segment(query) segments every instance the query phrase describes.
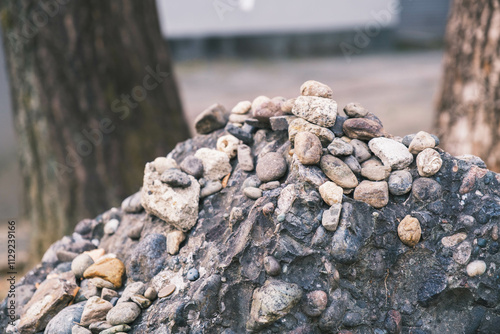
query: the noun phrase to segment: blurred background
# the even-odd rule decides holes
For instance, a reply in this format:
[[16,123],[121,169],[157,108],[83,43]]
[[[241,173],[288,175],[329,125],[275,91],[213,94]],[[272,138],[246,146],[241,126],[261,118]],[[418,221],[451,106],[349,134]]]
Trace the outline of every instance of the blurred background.
[[[272,96],[297,97],[302,82],[312,79],[328,84],[332,88],[340,109],[349,102],[359,101],[382,120],[386,129],[392,134],[403,135],[422,130],[432,131],[434,119],[433,111],[441,74],[443,39],[450,5],[449,0],[360,0],[353,2],[338,0],[272,0],[197,0],[183,1],[157,0],[157,7],[161,32],[169,46],[173,69],[182,103],[184,115],[192,135],[194,117],[216,101],[230,110],[240,100],[251,100],[260,95]],[[3,47],[0,52],[0,244],[5,245],[7,219],[18,220],[18,266],[27,261],[30,225],[25,213],[27,204],[23,202],[22,177],[18,162],[19,143],[14,128],[11,97]],[[143,174],[137,173],[136,183],[140,185]],[[5,270],[6,261],[0,261],[0,270]],[[125,92],[130,90],[135,83],[130,82]],[[138,162],[143,166],[147,160]]]

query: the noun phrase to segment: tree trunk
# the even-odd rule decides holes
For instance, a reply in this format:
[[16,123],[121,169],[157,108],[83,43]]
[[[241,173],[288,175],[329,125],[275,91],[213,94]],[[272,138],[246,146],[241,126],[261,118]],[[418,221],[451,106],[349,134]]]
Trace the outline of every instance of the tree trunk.
[[25,211],[31,221],[34,238],[32,246],[38,257],[52,242],[69,233],[80,219],[93,216],[114,205],[118,205],[123,198],[138,190],[142,183],[144,164],[157,156],[166,155],[175,144],[189,136],[171,66],[170,57],[166,43],[161,36],[155,1],[112,0],[108,1],[94,0],[79,1],[57,0],[36,1],[20,0],[1,0],[0,12],[19,149],[20,167],[24,183],[23,200]]
[[500,171],[500,2],[496,0],[454,0],[452,6],[446,33],[446,46],[444,60],[444,76],[437,108],[436,127],[444,148],[455,155],[472,154],[479,156],[485,161],[490,169]]

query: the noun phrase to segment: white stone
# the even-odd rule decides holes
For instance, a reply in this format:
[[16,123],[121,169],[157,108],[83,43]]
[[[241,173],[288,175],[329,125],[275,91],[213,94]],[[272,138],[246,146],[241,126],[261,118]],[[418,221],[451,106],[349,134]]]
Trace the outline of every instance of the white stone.
[[227,154],[230,160],[231,159],[235,157],[236,157],[238,146],[240,142],[240,140],[232,135],[228,134],[228,135],[221,136],[217,141],[217,146],[216,144],[217,150],[218,150]]
[[195,153],[195,157],[201,160],[203,164],[204,170],[204,178],[208,180],[219,180],[228,174],[231,173],[232,169],[229,159],[228,155],[225,153],[217,150],[206,148],[201,148]]
[[241,101],[235,105],[231,111],[233,113],[243,115],[241,114],[246,114],[250,111],[252,104],[250,101]]
[[442,160],[439,153],[435,150],[431,148],[426,148],[421,152],[417,155],[416,162],[418,170],[419,175],[424,177],[428,177],[433,175],[437,173],[440,169],[442,165]]
[[370,149],[382,162],[385,166],[389,166],[394,170],[404,169],[412,163],[413,159],[413,155],[409,151],[407,147],[401,143],[391,139],[382,137],[378,137],[370,140],[368,145]]
[[467,274],[471,277],[482,275],[486,270],[486,264],[484,261],[480,260],[476,260],[468,264],[467,269],[466,267]]
[[108,235],[114,234],[118,228],[119,224],[119,221],[116,219],[111,219],[105,224],[104,229],[104,233]]
[[319,191],[322,198],[325,202],[326,203],[331,206],[334,204],[342,203],[343,190],[344,189],[333,182],[329,181],[323,184],[319,187]]
[[311,96],[299,96],[295,101],[292,111],[293,114],[306,120],[314,124],[324,127],[331,127],[335,124],[337,113],[337,103],[333,99]]
[[174,159],[165,157],[158,157],[152,162],[152,166],[160,175],[167,170],[173,168],[179,168],[178,165]]

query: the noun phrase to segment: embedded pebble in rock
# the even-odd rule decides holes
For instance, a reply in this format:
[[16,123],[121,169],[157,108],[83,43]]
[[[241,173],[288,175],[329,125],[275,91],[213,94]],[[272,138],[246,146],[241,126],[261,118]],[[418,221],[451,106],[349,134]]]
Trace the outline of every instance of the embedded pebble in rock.
[[99,322],[95,322],[90,325],[89,328],[93,334],[97,333],[101,334],[104,331],[114,327],[105,321],[97,321]]
[[151,164],[153,169],[161,175],[164,172],[170,169],[176,169],[179,167],[178,166],[175,160],[171,158],[161,157],[157,157]]
[[204,198],[214,194],[222,190],[223,186],[221,181],[217,180],[213,181],[211,181],[207,182],[200,192],[200,198]]
[[289,140],[293,143],[297,134],[297,133],[306,131],[311,133],[317,136],[320,140],[323,146],[328,146],[333,140],[335,136],[334,136],[333,132],[328,129],[311,123],[301,118],[297,118],[292,121],[289,125],[288,130]]
[[140,315],[141,311],[140,307],[136,303],[132,302],[124,302],[118,304],[109,311],[106,316],[106,321],[110,324],[114,326],[123,324],[127,324],[131,323]]
[[149,307],[151,304],[151,300],[150,300],[144,296],[139,294],[134,294],[136,295],[131,296],[131,300],[137,304],[141,309],[145,309]]
[[465,233],[458,233],[451,236],[445,237],[441,239],[441,243],[442,243],[444,247],[452,247],[462,242],[467,238],[467,234]]
[[275,99],[271,99],[265,96],[259,96],[253,100],[251,108],[254,118],[261,122],[268,123],[270,117],[283,115],[283,112],[281,110],[281,104],[279,100]]
[[361,173],[361,167],[358,161],[353,155],[348,155],[350,156],[342,157],[342,161],[352,170],[352,172],[358,175]]
[[325,128],[331,127],[335,124],[337,113],[337,104],[333,99],[311,96],[299,96],[295,101],[292,111],[293,114],[309,122]]
[[[194,226],[198,217],[198,207],[200,191],[200,186],[194,177],[190,176],[191,186],[184,188],[173,188],[160,181],[160,173],[153,171],[151,163],[147,163],[145,168],[142,191],[142,204],[146,212],[153,215],[182,230],[188,230]],[[223,156],[229,165],[229,160],[226,154],[215,150],[209,150],[217,153]]]
[[144,293],[144,296],[150,300],[153,301],[157,298],[157,291],[152,287],[148,287]]
[[91,324],[96,322],[105,320],[108,312],[110,310],[114,307],[112,305],[110,302],[96,296],[89,298],[85,305],[79,324],[82,326],[87,327]]
[[240,140],[234,136],[229,134],[230,135],[221,136],[217,141],[217,150],[218,150],[227,154],[229,158],[230,159],[235,158],[237,154],[238,145],[240,144]]
[[73,260],[71,265],[71,269],[73,273],[77,279],[82,278],[84,273],[87,268],[91,266],[94,262],[92,258],[87,254],[84,253],[79,255]]
[[339,138],[334,138],[332,142],[328,146],[328,150],[331,154],[335,156],[338,155],[343,155],[341,156],[349,155],[353,153],[353,148],[350,144]]
[[217,104],[213,104],[197,116],[194,121],[195,125],[196,132],[199,134],[206,134],[210,133],[215,130],[222,128],[226,125],[227,121],[228,114],[226,110],[223,105]]
[[190,186],[192,181],[189,176],[185,173],[177,169],[169,169],[161,174],[160,179],[163,182],[167,184],[172,187],[175,187],[186,188]]
[[174,284],[170,284],[166,286],[159,290],[158,294],[158,298],[164,298],[170,295],[176,290],[176,286]]
[[317,136],[309,132],[299,132],[295,137],[295,141],[294,150],[300,162],[305,165],[311,165],[319,163],[322,153],[322,145],[320,141]]
[[170,255],[174,255],[178,253],[179,252],[180,244],[185,240],[186,236],[182,231],[172,231],[167,234],[167,251]]
[[121,208],[124,212],[129,213],[133,213],[140,212],[143,208],[142,209],[141,198],[141,192],[139,191],[134,194],[128,197],[124,200],[123,200],[121,204]]
[[274,256],[266,256],[263,261],[264,267],[265,270],[268,275],[272,276],[276,276],[280,274],[281,272],[281,266]]
[[387,205],[389,200],[388,184],[384,181],[377,182],[364,180],[355,188],[353,196],[354,199],[364,202],[376,208],[381,208]]
[[346,105],[343,109],[346,115],[352,118],[360,118],[364,117],[368,114],[368,110],[365,108],[360,104],[356,102],[354,102]]
[[332,89],[328,86],[324,84],[314,80],[308,80],[301,85],[300,90],[301,95],[306,96],[314,96],[318,97],[329,98],[331,99],[333,94]]
[[256,173],[261,182],[268,182],[278,180],[286,174],[288,166],[283,156],[276,152],[269,152],[263,156],[258,159],[256,170]]
[[270,324],[288,314],[293,307],[299,302],[302,296],[302,290],[297,284],[289,283],[277,280],[267,280],[263,286],[254,290],[252,300],[250,316],[246,326],[248,330],[254,330]]
[[391,172],[391,168],[387,166],[371,166],[367,167],[363,167],[361,170],[361,175],[370,180],[375,181],[380,181],[384,180],[388,178]]
[[437,173],[440,169],[442,165],[442,160],[439,153],[435,150],[430,148],[426,148],[417,155],[416,162],[418,170],[420,176],[427,177],[432,176]]
[[182,161],[180,165],[180,169],[184,172],[198,179],[202,177],[203,175],[203,162],[199,159],[194,156],[188,156]]
[[191,268],[187,273],[186,278],[191,281],[196,281],[199,277],[199,273],[197,269],[195,268]]
[[368,145],[364,142],[360,140],[356,139],[352,139],[349,144],[353,147],[353,155],[357,160],[360,164],[361,163],[371,158],[372,156],[369,149]]
[[252,187],[246,187],[243,191],[243,192],[245,195],[247,197],[251,199],[255,200],[261,197],[262,197],[262,190],[258,188]]
[[251,145],[253,142],[253,137],[254,127],[248,124],[247,123],[248,119],[242,126],[238,126],[232,123],[228,123],[225,128],[227,132],[240,140],[245,144]]
[[319,187],[319,191],[322,198],[324,202],[331,206],[342,202],[343,191],[342,187],[340,187],[333,182],[328,181],[323,184]]
[[442,188],[440,184],[436,180],[428,178],[422,177],[415,180],[412,185],[412,195],[418,200],[425,202],[432,202],[437,200],[441,197],[442,193]]
[[144,225],[142,222],[138,222],[135,224],[128,230],[127,235],[130,239],[135,240],[136,240],[140,239],[142,231],[144,227]]
[[411,190],[412,186],[413,179],[411,173],[406,170],[399,170],[391,173],[389,177],[388,183],[389,191],[392,195],[397,195],[395,196],[403,195],[407,193]]
[[408,148],[411,154],[417,154],[424,150],[428,148],[434,148],[436,144],[436,142],[432,135],[424,131],[419,131],[413,138]]
[[419,241],[421,236],[421,229],[420,224],[418,219],[409,215],[407,215],[399,224],[397,229],[399,238],[402,242],[408,246],[412,247],[416,245]]
[[400,334],[402,331],[402,317],[400,313],[396,310],[392,310],[388,311],[386,316],[384,320],[384,326],[388,333],[389,334]]
[[250,111],[252,104],[250,101],[240,101],[232,108],[231,112],[235,114],[246,114]]
[[476,260],[468,264],[466,269],[468,276],[472,277],[481,275],[485,273],[486,269],[486,264],[484,261],[480,260]]
[[321,221],[322,225],[326,230],[331,231],[336,231],[337,228],[339,223],[341,211],[342,209],[342,205],[339,201],[339,203],[334,204],[327,210],[323,211],[322,219]]
[[101,298],[105,300],[109,301],[114,298],[117,297],[118,297],[118,293],[115,291],[111,289],[107,288],[103,288],[101,294]]
[[204,171],[204,178],[211,180],[219,180],[228,174],[231,173],[232,169],[229,159],[228,155],[220,151],[207,148],[199,148],[195,154],[195,157],[201,160],[203,165]]
[[373,138],[379,137],[383,137],[385,134],[382,125],[375,121],[371,120],[367,118],[350,118],[345,121],[343,125],[343,130],[345,134],[349,137],[353,139],[369,140]]
[[240,168],[244,171],[249,172],[254,170],[254,161],[251,149],[248,145],[242,144],[240,144],[237,149],[238,164]]
[[400,143],[392,139],[386,138],[373,138],[368,144],[369,147],[374,154],[382,161],[385,166],[388,166],[395,170],[403,169],[410,165],[413,161],[413,155],[409,152],[407,147]]
[[453,260],[457,263],[462,265],[466,264],[469,260],[471,256],[472,251],[472,247],[471,243],[467,241],[463,241],[463,242],[459,244],[453,254]]
[[102,288],[113,289],[115,288],[113,284],[113,283],[110,282],[103,279],[99,277],[95,277],[90,279],[89,278],[89,283],[93,285],[98,288]]
[[82,277],[88,278],[99,277],[112,283],[116,289],[122,287],[122,277],[125,272],[125,267],[122,261],[116,258],[104,258],[99,260],[86,269]]
[[274,213],[275,207],[273,203],[268,203],[262,207],[262,211],[264,214],[265,215],[269,216]]
[[358,185],[358,181],[356,177],[351,170],[343,161],[336,157],[329,155],[324,155],[320,161],[320,166],[322,170],[328,178],[334,182],[339,186],[343,188],[354,188]]
[[306,300],[304,305],[303,310],[305,314],[311,317],[317,317],[321,315],[321,314],[326,308],[328,301],[328,296],[325,292],[320,290],[309,292],[306,296]]

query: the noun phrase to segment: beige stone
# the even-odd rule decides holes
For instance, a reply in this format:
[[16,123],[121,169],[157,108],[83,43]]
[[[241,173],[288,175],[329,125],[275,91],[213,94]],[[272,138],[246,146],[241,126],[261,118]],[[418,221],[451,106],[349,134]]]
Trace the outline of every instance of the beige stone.
[[174,255],[178,253],[179,252],[180,244],[184,241],[186,237],[184,233],[181,231],[173,231],[167,234],[167,250],[169,254]]
[[417,155],[416,162],[418,170],[419,175],[424,177],[428,177],[432,176],[437,173],[440,169],[442,165],[442,160],[439,153],[435,150],[431,148],[426,148]]
[[398,235],[401,241],[408,246],[412,247],[416,245],[419,241],[421,236],[421,229],[420,224],[417,218],[408,215],[398,224]]
[[353,196],[354,199],[364,202],[376,208],[381,208],[387,205],[389,200],[389,195],[388,186],[387,182],[383,181],[376,182],[364,180],[355,188]]
[[122,277],[125,272],[125,267],[122,261],[116,258],[104,258],[103,260],[99,260],[88,268],[85,271],[83,276],[86,278],[100,277],[101,278],[112,283],[116,288],[120,288],[122,285]]
[[343,189],[333,182],[329,181],[323,184],[319,187],[319,191],[321,196],[325,203],[326,203],[330,206],[334,205],[332,204],[342,203]]
[[424,131],[419,131],[415,136],[411,142],[409,146],[409,151],[413,154],[417,154],[427,148],[431,148],[435,147],[435,139],[428,133]]

